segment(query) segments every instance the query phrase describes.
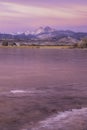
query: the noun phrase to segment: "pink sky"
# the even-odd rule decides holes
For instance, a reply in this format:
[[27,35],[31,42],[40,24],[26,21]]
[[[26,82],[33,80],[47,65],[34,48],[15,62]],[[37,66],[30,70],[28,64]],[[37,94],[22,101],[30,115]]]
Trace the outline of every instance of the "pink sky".
[[77,31],[86,31],[87,33],[87,1],[85,0],[0,0],[0,32],[11,32],[24,31],[40,27],[41,26],[50,26],[59,29],[69,29]]

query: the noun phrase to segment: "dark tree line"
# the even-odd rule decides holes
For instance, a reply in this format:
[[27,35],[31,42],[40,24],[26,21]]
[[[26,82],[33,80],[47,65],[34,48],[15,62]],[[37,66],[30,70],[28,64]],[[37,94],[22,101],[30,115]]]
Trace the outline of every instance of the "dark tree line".
[[16,43],[14,42],[9,42],[6,40],[5,39],[2,43],[2,46],[16,46]]

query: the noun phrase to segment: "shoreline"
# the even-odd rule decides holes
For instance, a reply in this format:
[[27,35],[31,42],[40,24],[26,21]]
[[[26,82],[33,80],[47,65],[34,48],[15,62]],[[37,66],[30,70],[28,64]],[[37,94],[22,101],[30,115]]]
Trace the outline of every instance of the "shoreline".
[[61,46],[49,45],[39,45],[31,46],[33,45],[25,46],[4,46],[0,45],[0,48],[31,48],[44,49],[87,49],[87,48],[83,48],[75,47],[71,45],[72,46],[68,45],[63,45],[65,46],[61,45],[63,46],[59,45]]
[[68,48],[72,48],[74,46],[67,45],[62,46],[64,45],[61,46],[60,44],[60,46],[50,45],[36,45],[32,46],[34,45],[22,46],[4,46],[0,45],[0,48],[59,48],[57,49],[65,48],[63,49]]

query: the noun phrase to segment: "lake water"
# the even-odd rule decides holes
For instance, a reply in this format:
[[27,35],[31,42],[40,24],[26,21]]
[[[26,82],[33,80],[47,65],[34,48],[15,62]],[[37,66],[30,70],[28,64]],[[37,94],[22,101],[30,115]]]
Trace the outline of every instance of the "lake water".
[[[82,126],[81,120],[82,122],[83,120],[81,117],[79,123],[80,125],[81,123],[81,127],[71,123],[72,128],[75,130],[83,130],[83,126],[84,128],[87,120],[87,117],[84,117],[85,113],[87,114],[87,58],[87,49],[42,49],[18,48],[0,48],[0,112],[3,113],[0,118],[1,122],[0,125],[0,129],[5,130],[61,130],[74,130],[69,127],[65,122],[64,124],[64,120],[69,117],[65,117],[59,121],[60,115],[60,113],[58,116],[58,112],[63,112],[68,113],[65,111],[69,111],[68,115],[69,115],[73,114],[73,118],[79,120],[78,117],[78,113],[82,112],[81,116],[83,115],[84,121]],[[42,125],[41,121],[45,123],[49,122],[48,125]],[[76,108],[75,113],[70,111]],[[53,116],[53,122],[49,121],[49,116],[51,121]],[[69,118],[69,122],[73,120]],[[61,126],[60,124],[62,124],[62,128]],[[5,122],[4,120],[5,117]]]
[[5,48],[7,49],[0,49],[0,84],[1,88],[0,89],[3,91],[16,88],[17,89],[26,89],[30,87],[35,88],[35,87],[40,88],[44,86],[44,87],[53,86],[59,86],[73,84],[79,84],[86,87],[87,83],[87,50],[67,50],[49,49],[15,49],[10,48],[12,49]]

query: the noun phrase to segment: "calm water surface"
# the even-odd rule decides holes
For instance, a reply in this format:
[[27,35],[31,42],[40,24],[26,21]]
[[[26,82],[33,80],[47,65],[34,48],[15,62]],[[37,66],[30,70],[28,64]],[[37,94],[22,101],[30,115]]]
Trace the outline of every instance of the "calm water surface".
[[28,49],[6,48],[1,49],[0,47],[0,90],[3,91],[10,89],[28,89],[32,87],[33,88],[38,87],[36,88],[41,88],[51,86],[49,87],[60,86],[69,85],[69,84],[81,85],[82,87],[86,87],[87,85],[87,50],[70,50],[46,49]]

